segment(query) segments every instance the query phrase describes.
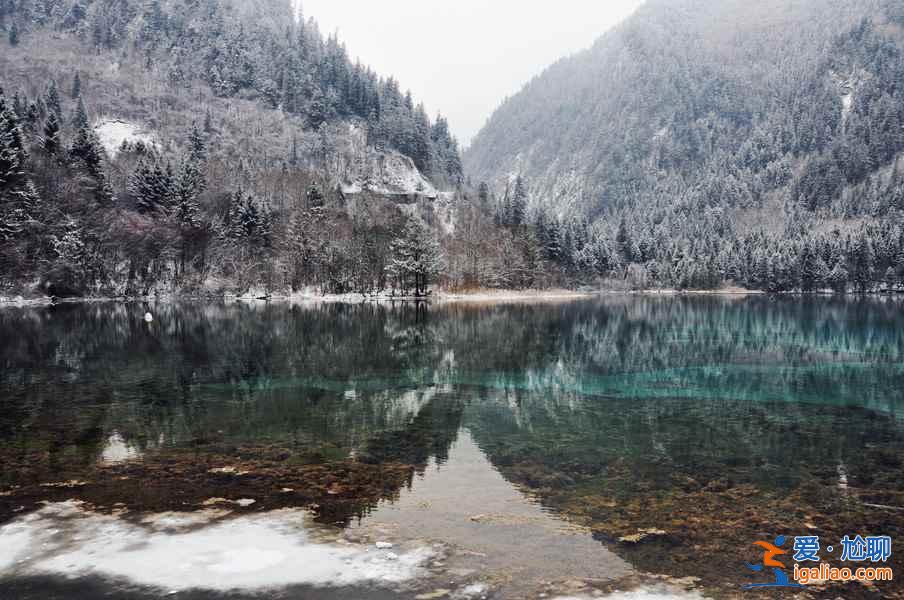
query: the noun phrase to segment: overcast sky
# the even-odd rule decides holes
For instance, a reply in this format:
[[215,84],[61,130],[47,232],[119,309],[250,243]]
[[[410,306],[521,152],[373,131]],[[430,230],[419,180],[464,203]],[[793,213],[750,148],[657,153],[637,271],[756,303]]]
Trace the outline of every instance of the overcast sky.
[[515,93],[536,74],[559,58],[590,46],[596,38],[629,15],[641,4],[641,0],[393,0],[301,0],[305,18],[313,16],[325,34],[338,30],[353,60],[359,58],[383,76],[394,75],[400,82],[403,90],[410,89],[417,100],[423,101],[432,117],[440,110],[449,120],[453,131],[465,147],[503,99]]

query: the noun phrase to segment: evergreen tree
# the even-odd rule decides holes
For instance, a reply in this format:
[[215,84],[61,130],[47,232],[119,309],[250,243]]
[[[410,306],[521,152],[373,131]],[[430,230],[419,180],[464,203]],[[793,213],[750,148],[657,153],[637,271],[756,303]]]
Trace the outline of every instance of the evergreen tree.
[[107,181],[103,166],[104,151],[95,132],[85,123],[77,130],[69,150],[69,157],[72,165],[81,168],[90,179],[92,192],[95,199],[100,205],[109,205],[113,200],[113,193]]
[[839,294],[843,294],[847,292],[848,276],[848,272],[843,263],[839,261],[829,274],[827,282],[834,291]]
[[26,111],[26,120],[32,128],[36,128],[39,121],[40,121],[41,115],[40,111],[36,102],[30,102]]
[[489,185],[485,182],[481,182],[478,187],[478,199],[479,205],[482,210],[488,210],[490,206],[490,190]]
[[250,193],[246,193],[242,189],[238,189],[231,195],[229,210],[227,215],[226,232],[228,238],[252,251],[262,251],[270,248],[272,244],[272,217],[269,207]]
[[201,210],[199,202],[200,195],[206,190],[207,182],[200,170],[198,163],[191,157],[181,165],[175,185],[175,215],[182,228],[196,229],[201,226]]
[[205,113],[205,117],[203,127],[205,133],[210,134],[214,132],[214,129],[212,117],[209,107]]
[[[35,217],[40,199],[36,189],[28,177],[27,172],[28,153],[24,144],[17,116],[0,91],[0,242],[10,242],[24,233],[29,224]],[[14,265],[2,265],[5,270]]]
[[60,97],[55,81],[51,80],[45,93],[44,98],[44,103],[48,111],[55,114],[59,120],[62,120],[62,111]]
[[167,214],[177,206],[177,185],[170,165],[162,166],[159,162],[152,164],[143,160],[130,177],[128,183],[128,189],[134,200],[136,208],[140,213],[148,215],[163,216]]
[[46,274],[46,278],[49,284],[47,290],[49,294],[66,296],[83,294],[87,285],[87,276],[89,257],[89,251],[85,229],[75,217],[65,215],[61,228],[51,237],[52,258],[50,269]]
[[318,208],[324,206],[324,198],[322,193],[316,184],[312,184],[308,189],[306,195],[308,208]]
[[26,163],[28,159],[28,155],[19,125],[18,117],[9,105],[4,96],[0,93],[0,191],[7,193],[11,190],[17,189],[23,185],[27,179],[26,174]]
[[17,25],[14,21],[10,27],[8,31],[8,41],[10,45],[14,47],[18,45],[19,41],[19,30]]
[[12,103],[12,109],[13,111],[21,121],[26,115],[26,112],[24,108],[24,104],[19,92],[15,92],[13,96]]
[[73,113],[71,124],[74,129],[89,128],[89,121],[86,109],[83,101],[81,97],[78,97],[76,107]]
[[865,231],[856,237],[851,250],[850,270],[849,272],[852,280],[858,291],[865,292],[869,290],[873,283],[873,266],[874,256],[872,246],[869,238]]
[[497,210],[497,224],[506,227],[511,227],[513,223],[513,196],[511,192],[511,187],[507,183],[501,204]]
[[545,258],[558,264],[562,264],[562,235],[560,229],[560,223],[554,218],[550,219],[544,210],[540,210],[537,214],[535,225],[535,229],[538,242],[541,246]]
[[626,221],[622,219],[619,224],[619,225],[616,237],[616,242],[619,254],[625,263],[629,264],[633,262],[635,258],[634,243],[630,232],[628,229]]
[[386,273],[400,283],[403,290],[413,290],[416,296],[426,295],[432,278],[443,271],[443,262],[439,244],[427,225],[417,217],[409,217],[400,235],[391,242],[391,259]]
[[298,155],[297,140],[297,136],[293,135],[291,148],[289,155],[288,162],[292,167],[296,167],[298,164]]
[[514,227],[519,227],[525,223],[527,200],[527,192],[522,178],[519,174],[516,179],[511,203],[510,224]]
[[804,244],[799,257],[799,278],[800,290],[807,292],[813,291],[819,281],[818,259],[812,248],[809,244]]
[[81,97],[81,85],[80,76],[77,70],[73,79],[73,83],[70,96],[73,99],[77,99]]
[[50,112],[44,124],[43,130],[43,134],[41,138],[41,146],[46,154],[52,156],[57,155],[60,149],[60,128],[59,123],[55,114]]
[[205,161],[207,157],[207,141],[205,136],[199,130],[196,125],[193,124],[189,137],[189,160],[197,164]]

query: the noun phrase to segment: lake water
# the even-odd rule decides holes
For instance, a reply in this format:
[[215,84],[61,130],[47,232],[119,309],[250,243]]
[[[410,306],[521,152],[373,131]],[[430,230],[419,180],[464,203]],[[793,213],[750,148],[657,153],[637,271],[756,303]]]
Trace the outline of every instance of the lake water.
[[[742,596],[740,585],[764,579],[743,565],[760,560],[753,541],[816,534],[828,545],[849,534],[891,535],[896,567],[904,519],[904,303],[890,299],[795,299],[692,297],[606,297],[566,303],[468,305],[94,304],[0,310],[0,598],[449,598],[725,598]],[[838,585],[809,589],[809,597],[902,597],[902,585],[895,583]]]

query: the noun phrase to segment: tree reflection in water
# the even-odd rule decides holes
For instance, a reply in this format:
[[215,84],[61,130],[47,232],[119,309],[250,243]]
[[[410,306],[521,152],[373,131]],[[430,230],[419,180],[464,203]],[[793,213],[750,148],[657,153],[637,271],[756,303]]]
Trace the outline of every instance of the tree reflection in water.
[[[130,487],[111,477],[160,478],[160,490],[141,497],[156,509],[173,488],[184,494],[240,493],[242,484],[264,497],[277,480],[309,481],[307,495],[261,501],[260,508],[315,501],[330,521],[344,521],[367,512],[380,498],[391,498],[432,460],[442,464],[463,426],[503,475],[561,513],[581,522],[644,568],[725,580],[736,570],[716,559],[694,567],[684,562],[702,547],[734,557],[760,532],[794,533],[817,526],[827,536],[871,532],[894,536],[901,526],[901,513],[866,506],[904,504],[900,411],[904,396],[904,314],[895,300],[663,298],[617,297],[574,303],[477,306],[214,304],[153,305],[154,322],[141,319],[148,307],[137,304],[91,304],[0,311],[0,399],[0,439],[4,461],[0,490],[19,490],[0,499],[5,520],[15,506],[53,494],[37,484],[59,479],[111,480],[78,492],[98,500],[129,502]],[[243,464],[256,475],[243,483],[212,476],[207,466]],[[647,527],[668,532],[640,544],[618,543],[617,539]]]

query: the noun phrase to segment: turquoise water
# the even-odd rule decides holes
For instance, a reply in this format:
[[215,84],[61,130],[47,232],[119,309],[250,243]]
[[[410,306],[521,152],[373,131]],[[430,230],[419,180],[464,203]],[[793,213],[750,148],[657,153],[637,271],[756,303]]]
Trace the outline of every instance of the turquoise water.
[[[851,409],[842,415],[871,415],[894,429],[904,406],[904,314],[894,301],[811,299],[613,298],[565,304],[490,306],[399,306],[173,305],[103,304],[0,311],[3,413],[0,417],[0,438],[8,447],[44,444],[53,452],[75,451],[92,462],[114,432],[135,450],[182,445],[210,439],[249,442],[331,443],[347,450],[367,445],[372,437],[407,427],[424,407],[456,414],[446,426],[493,429],[485,414],[502,401],[508,413],[529,422],[552,417],[578,443],[605,446],[594,434],[584,440],[583,418],[646,411],[654,416],[679,409],[705,423],[734,422],[737,414],[755,410],[780,420],[809,418],[820,406]],[[148,309],[156,316],[151,324],[141,318]],[[731,440],[741,432],[720,429]]]
[[[608,297],[562,304],[463,305],[91,304],[0,311],[0,440],[8,467],[0,474],[0,492],[56,478],[89,478],[105,465],[159,463],[189,451],[226,460],[240,454],[253,461],[253,447],[279,448],[290,464],[410,465],[420,474],[429,465],[455,464],[456,439],[476,445],[484,459],[469,458],[468,468],[497,470],[510,485],[561,519],[575,518],[592,527],[607,546],[624,528],[648,526],[634,514],[613,514],[588,506],[709,489],[780,495],[813,488],[819,497],[789,524],[844,510],[849,523],[859,524],[849,502],[900,503],[904,448],[904,304],[890,299],[825,299]],[[345,524],[378,508],[372,497],[329,512]],[[900,512],[862,523],[898,531]],[[697,574],[691,566],[662,567],[673,576]],[[620,554],[648,570],[650,556],[634,556],[630,550]],[[381,495],[392,503],[400,488],[390,486]]]

